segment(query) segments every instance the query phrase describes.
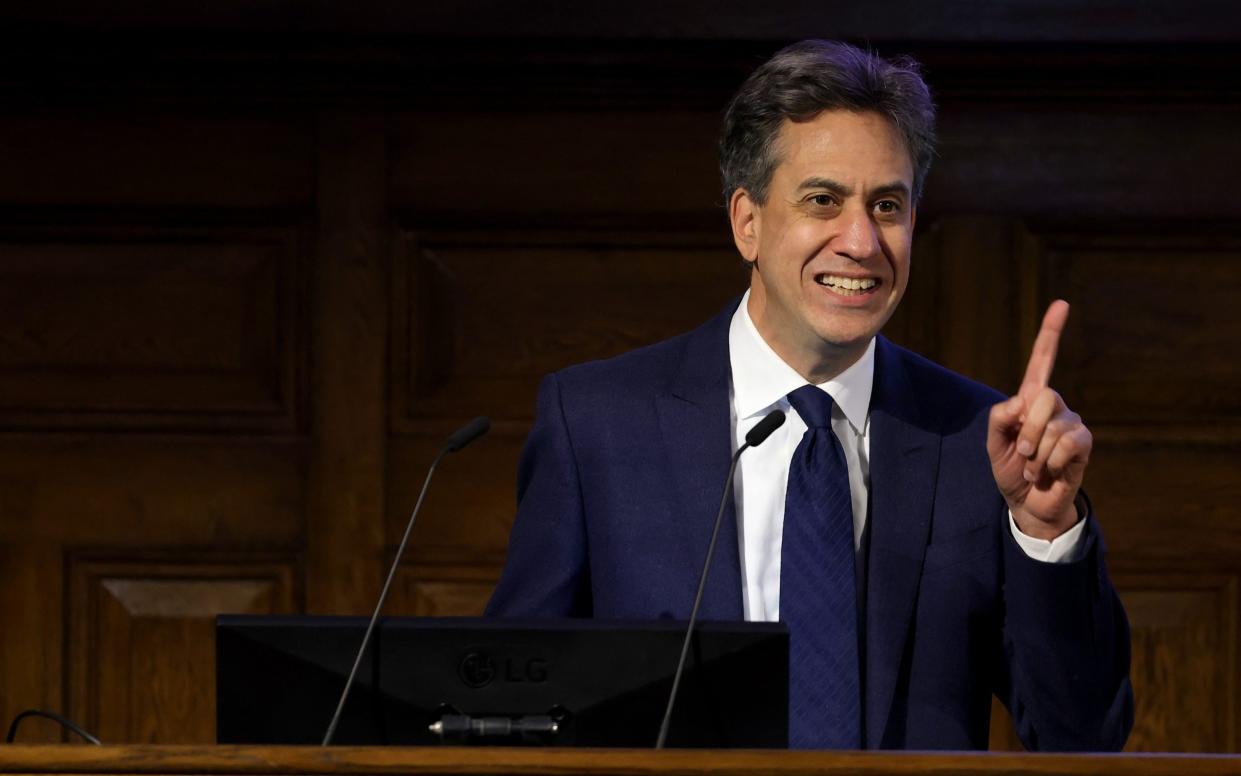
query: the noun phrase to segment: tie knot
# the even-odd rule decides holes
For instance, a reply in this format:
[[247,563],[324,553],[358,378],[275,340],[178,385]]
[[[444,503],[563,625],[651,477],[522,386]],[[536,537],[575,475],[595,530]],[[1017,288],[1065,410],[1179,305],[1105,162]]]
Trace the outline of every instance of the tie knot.
[[788,394],[788,399],[791,405],[806,424],[808,428],[830,428],[831,416],[834,401],[828,393],[813,385],[806,385]]

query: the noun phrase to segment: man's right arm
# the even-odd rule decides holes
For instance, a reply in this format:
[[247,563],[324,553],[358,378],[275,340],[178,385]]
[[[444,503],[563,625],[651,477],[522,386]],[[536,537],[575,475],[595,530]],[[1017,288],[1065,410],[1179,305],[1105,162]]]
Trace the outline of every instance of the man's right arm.
[[518,471],[518,509],[501,578],[485,611],[488,616],[519,617],[587,617],[592,614],[589,569],[582,497],[576,457],[564,413],[559,381],[554,373],[544,378],[539,387],[535,422],[524,447]]
[[1005,616],[1003,629],[1004,677],[997,691],[1009,710],[1022,743],[1031,751],[1119,751],[1125,744],[1134,720],[1133,689],[1129,678],[1130,636],[1127,617],[1107,574],[1103,542],[1087,499],[1083,499],[1083,532],[1079,558],[1069,563],[1048,563],[1029,558],[1010,531],[1003,539]]

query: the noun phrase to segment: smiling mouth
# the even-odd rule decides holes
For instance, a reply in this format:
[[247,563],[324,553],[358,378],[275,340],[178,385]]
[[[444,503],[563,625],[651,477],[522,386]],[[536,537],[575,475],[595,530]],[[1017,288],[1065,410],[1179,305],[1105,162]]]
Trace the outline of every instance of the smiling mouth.
[[852,296],[864,294],[875,288],[880,282],[875,278],[851,278],[827,274],[817,274],[814,279],[817,284],[828,287],[835,292],[847,296]]

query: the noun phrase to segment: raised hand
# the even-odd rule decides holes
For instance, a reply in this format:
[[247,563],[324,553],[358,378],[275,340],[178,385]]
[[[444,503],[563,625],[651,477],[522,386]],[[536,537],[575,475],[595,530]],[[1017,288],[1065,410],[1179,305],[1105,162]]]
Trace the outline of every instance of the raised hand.
[[1078,415],[1068,408],[1059,394],[1049,387],[1061,334],[1068,317],[1069,304],[1057,299],[1049,306],[1033,348],[1024,378],[1016,396],[993,406],[990,413],[987,446],[996,484],[1006,500],[1021,532],[1037,538],[1051,539],[1072,527],[1079,520],[1075,503],[1092,447],[1092,436]]

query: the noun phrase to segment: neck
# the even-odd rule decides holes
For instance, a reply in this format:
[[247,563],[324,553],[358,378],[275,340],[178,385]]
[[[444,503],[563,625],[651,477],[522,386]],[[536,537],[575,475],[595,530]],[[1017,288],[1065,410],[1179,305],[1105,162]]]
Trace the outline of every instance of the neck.
[[776,354],[810,384],[818,385],[833,379],[855,364],[864,354],[869,344],[869,340],[858,343],[841,344],[826,341],[812,334],[809,338],[798,335],[794,327],[781,324],[757,296],[752,291],[747,310],[760,336]]

